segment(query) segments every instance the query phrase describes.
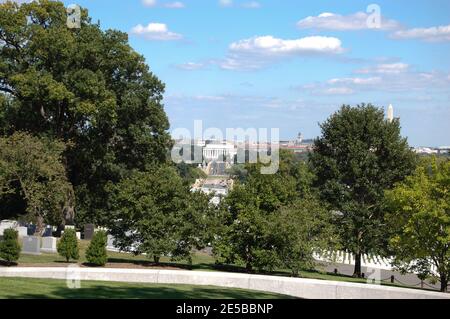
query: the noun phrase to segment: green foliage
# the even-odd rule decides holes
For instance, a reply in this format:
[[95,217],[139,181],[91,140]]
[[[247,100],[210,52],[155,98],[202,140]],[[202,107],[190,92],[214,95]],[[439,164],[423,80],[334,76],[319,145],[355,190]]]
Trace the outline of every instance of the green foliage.
[[76,236],[76,231],[73,229],[66,229],[60,240],[59,240],[57,244],[57,248],[58,254],[65,258],[68,263],[71,259],[74,260],[78,260],[79,258],[79,249],[78,240]]
[[12,229],[5,229],[4,232],[3,239],[0,243],[0,258],[6,261],[9,265],[18,260],[20,256],[20,252],[21,248],[18,239],[18,232]]
[[171,142],[168,132],[169,124],[162,103],[164,85],[149,69],[144,58],[133,50],[129,44],[127,34],[116,30],[102,31],[100,24],[92,23],[87,11],[82,8],[81,29],[69,29],[66,24],[67,18],[65,5],[59,1],[42,0],[20,4],[10,2],[0,3],[0,107],[0,133],[9,135],[17,131],[26,131],[33,135],[43,135],[71,143],[64,153],[64,161],[70,181],[74,187],[77,199],[77,223],[93,222],[99,225],[105,224],[108,219],[107,204],[109,183],[116,183],[130,174],[132,170],[146,171],[154,164],[165,162]]
[[96,231],[87,249],[86,254],[86,258],[89,263],[95,265],[100,266],[104,266],[108,260],[106,247],[107,243],[107,236],[106,232],[102,231]]
[[271,235],[274,226],[270,223],[271,215],[276,214],[278,209],[294,201],[297,196],[296,189],[296,182],[291,176],[287,176],[279,172],[273,175],[264,175],[260,173],[261,165],[246,165],[247,176],[244,183],[238,183],[229,195],[224,201],[223,207],[224,211],[223,222],[224,226],[220,234],[214,243],[214,252],[219,263],[235,263],[245,265],[249,272],[255,268],[259,270],[273,270],[279,263],[273,244]]
[[321,125],[322,136],[315,141],[314,151],[310,156],[310,161],[316,176],[315,186],[320,190],[321,198],[330,203],[335,213],[335,222],[339,230],[343,246],[355,254],[357,261],[355,269],[355,275],[361,276],[361,269],[358,263],[361,259],[361,254],[370,252],[383,253],[383,248],[387,247],[388,230],[384,225],[384,213],[382,206],[385,190],[392,188],[395,183],[401,181],[414,170],[416,157],[410,149],[406,140],[400,136],[400,124],[397,119],[392,122],[385,120],[383,110],[369,104],[355,107],[344,106]]
[[167,166],[154,168],[150,173],[135,172],[130,177],[111,187],[112,194],[110,223],[109,227],[119,246],[124,251],[131,250],[137,254],[145,253],[157,263],[161,256],[170,256],[174,259],[181,258],[190,260],[191,250],[195,247],[200,248],[204,246],[203,242],[207,233],[209,221],[215,217],[210,213],[213,209],[209,202],[209,197],[203,194],[190,192],[177,172],[175,168]]
[[271,215],[269,222],[272,229],[271,235],[277,253],[277,257],[283,267],[291,270],[294,276],[298,276],[301,269],[314,269],[315,264],[313,256],[313,252],[323,249],[331,249],[336,243],[335,231],[331,223],[331,217],[329,211],[316,199],[309,196],[280,209],[279,213]]
[[179,174],[184,181],[186,185],[190,186],[190,185],[194,184],[197,179],[203,179],[207,177],[207,175],[200,169],[195,165],[191,165],[184,163],[186,162],[182,162],[176,165],[176,167]]
[[63,143],[44,138],[34,137],[25,133],[15,133],[8,137],[0,137],[0,198],[7,206],[10,202],[11,198],[22,201],[27,213],[42,226],[43,221],[60,224],[63,219],[62,213],[73,191],[71,186],[67,179],[65,169],[61,157],[65,147]]
[[441,290],[446,290],[450,275],[450,159],[425,158],[412,176],[408,177],[404,182],[400,183],[392,190],[386,192],[386,199],[389,212],[386,219],[394,234],[391,239],[390,244],[395,253],[397,264],[401,269],[426,273],[430,271],[431,264],[435,266],[441,278]]

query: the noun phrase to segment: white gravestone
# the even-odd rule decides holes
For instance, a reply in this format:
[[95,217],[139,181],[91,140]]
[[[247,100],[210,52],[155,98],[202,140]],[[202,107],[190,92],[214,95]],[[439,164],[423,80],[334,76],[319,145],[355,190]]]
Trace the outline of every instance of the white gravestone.
[[40,242],[40,238],[35,236],[25,236],[24,238],[23,236],[22,249],[22,253],[25,254],[39,255],[40,253],[40,246],[41,248]]
[[112,251],[116,252],[120,250],[119,248],[118,250],[118,248],[114,246],[114,242],[115,238],[111,235],[107,235],[107,249],[108,251]]
[[42,246],[41,250],[42,252],[51,253],[56,253],[57,251],[57,239],[54,237],[43,237],[42,240]]
[[17,227],[18,235],[19,237],[23,237],[28,236],[28,228],[26,227]]

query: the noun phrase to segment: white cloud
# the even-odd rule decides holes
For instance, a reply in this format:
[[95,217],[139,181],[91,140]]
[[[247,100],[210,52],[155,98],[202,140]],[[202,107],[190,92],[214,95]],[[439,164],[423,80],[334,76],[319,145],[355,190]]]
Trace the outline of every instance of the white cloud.
[[[446,92],[450,93],[450,88],[448,84],[448,75],[437,71],[425,72],[412,69],[408,64],[402,63],[393,63],[391,64],[379,64],[365,69],[365,73],[368,77],[350,77],[334,78],[324,82],[306,84],[300,87],[301,90],[306,90],[315,95],[347,94],[360,93],[364,91],[375,91],[379,92],[400,93],[406,92],[408,95],[414,92],[424,94],[428,94],[431,92]],[[353,73],[361,73],[360,69]]]
[[380,25],[375,27],[370,22],[371,15],[363,12],[359,12],[349,15],[341,15],[327,12],[316,16],[310,16],[297,22],[297,26],[302,29],[311,29],[309,28],[325,30],[346,31],[351,31],[371,29],[390,30],[398,29],[400,25],[397,21],[388,19],[381,17]]
[[331,37],[314,36],[291,40],[281,39],[270,36],[265,36],[255,37],[238,41],[233,43],[229,47],[229,52],[226,58],[216,62],[221,68],[229,70],[253,70],[262,68],[271,63],[287,58],[291,58],[296,56],[317,55],[335,55],[344,52],[341,41],[337,38]]
[[408,64],[402,63],[386,63],[384,64],[378,64],[377,66],[373,67],[360,69],[355,71],[355,73],[364,74],[368,74],[372,73],[379,74],[398,74],[403,73],[408,71],[410,67]]
[[354,90],[350,88],[346,87],[335,87],[337,88],[333,88],[325,89],[322,93],[326,95],[350,95],[354,93]]
[[251,2],[246,2],[241,5],[242,7],[250,9],[257,9],[261,7],[261,4],[259,2],[255,1],[249,1]]
[[313,36],[292,40],[287,40],[276,38],[272,36],[262,36],[238,41],[230,45],[230,50],[234,52],[241,52],[254,53],[264,55],[286,55],[310,53],[330,53],[334,54],[343,52],[342,44],[339,39],[332,37]]
[[378,84],[382,81],[381,77],[377,77],[363,78],[353,77],[355,78],[337,78],[329,80],[328,79],[328,83],[333,85],[338,84],[344,84],[363,85],[369,85]]
[[153,7],[157,5],[157,1],[155,0],[142,0],[143,5],[149,7]]
[[179,1],[174,1],[176,2],[166,3],[164,6],[164,7],[172,9],[181,9],[185,8],[185,4],[184,3]]
[[178,40],[182,39],[182,35],[169,31],[167,25],[162,23],[149,23],[146,27],[141,24],[136,26],[132,29],[131,33],[135,35],[144,37],[145,39],[150,40],[163,41]]
[[183,70],[190,71],[203,69],[207,66],[205,65],[207,64],[203,63],[202,63],[189,62],[177,65],[176,66],[177,68]]
[[434,42],[443,41],[450,41],[450,25],[445,26],[441,26],[426,28],[416,28],[404,30],[399,30],[393,33],[391,36],[396,39],[418,39],[426,41]]
[[227,98],[225,96],[217,95],[198,95],[193,97],[194,100],[203,101],[215,102],[219,101],[223,101]]
[[223,7],[229,7],[233,6],[233,1],[231,0],[219,0],[219,5]]
[[344,52],[341,41],[337,38],[316,36],[290,40],[276,38],[270,35],[268,36],[262,36],[241,40],[230,44],[228,54],[226,58],[219,60],[212,61],[210,62],[217,65],[221,68],[227,70],[255,70],[263,68],[273,63],[279,62],[285,59],[301,56],[336,55]]

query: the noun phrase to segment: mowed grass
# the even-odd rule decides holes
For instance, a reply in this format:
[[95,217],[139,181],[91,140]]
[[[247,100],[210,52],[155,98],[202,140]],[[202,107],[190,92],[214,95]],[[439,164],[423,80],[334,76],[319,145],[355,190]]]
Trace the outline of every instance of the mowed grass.
[[[150,259],[143,255],[135,256],[131,254],[118,252],[108,252],[108,262],[107,267],[132,268],[157,268],[182,269],[196,271],[216,271],[246,273],[245,267],[234,265],[217,265],[213,257],[203,252],[197,252],[193,254],[191,265],[185,261],[171,261],[170,258],[162,257],[160,264],[156,265]],[[50,266],[63,267],[67,266],[65,259],[57,254],[43,254],[39,255],[27,255],[21,254],[19,261],[19,266]],[[340,274],[334,274],[323,271],[319,267],[315,270],[304,270],[300,273],[302,278],[324,280],[350,282],[367,284],[367,279],[353,277]],[[87,262],[85,255],[86,250],[90,241],[80,240],[80,258],[77,263],[84,264]],[[278,276],[291,276],[291,271],[284,269],[277,269],[277,271],[263,274]],[[381,285],[400,287],[406,287],[396,283],[392,284],[389,282],[382,282]],[[3,265],[0,260],[0,267]],[[417,289],[417,287],[407,287]]]
[[163,285],[131,283],[102,282],[98,281],[82,281],[80,289],[68,289],[66,281],[60,280],[17,278],[0,278],[0,299],[293,299],[292,297],[268,293],[238,289],[234,289],[206,286],[176,285]]

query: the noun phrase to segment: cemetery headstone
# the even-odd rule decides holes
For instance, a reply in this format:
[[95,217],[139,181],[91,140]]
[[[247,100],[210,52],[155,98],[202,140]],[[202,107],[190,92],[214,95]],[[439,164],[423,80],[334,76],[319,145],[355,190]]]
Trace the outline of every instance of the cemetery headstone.
[[51,253],[56,253],[57,251],[57,239],[53,237],[43,237],[42,240],[42,246],[41,250],[42,252]]
[[40,242],[40,238],[35,236],[25,236],[24,238],[23,236],[22,249],[22,253],[25,254],[39,255],[40,253],[40,246],[41,248]]
[[116,247],[115,248],[114,241],[115,240],[114,236],[110,235],[107,235],[107,250],[112,251],[116,251],[116,252],[120,250]]
[[87,240],[91,240],[93,237],[95,230],[95,225],[91,224],[86,224],[84,227],[84,239]]
[[28,236],[28,228],[23,226],[19,226],[21,227],[17,227],[18,235],[20,237],[24,237]]

